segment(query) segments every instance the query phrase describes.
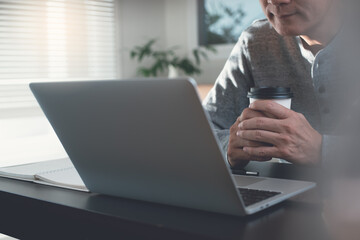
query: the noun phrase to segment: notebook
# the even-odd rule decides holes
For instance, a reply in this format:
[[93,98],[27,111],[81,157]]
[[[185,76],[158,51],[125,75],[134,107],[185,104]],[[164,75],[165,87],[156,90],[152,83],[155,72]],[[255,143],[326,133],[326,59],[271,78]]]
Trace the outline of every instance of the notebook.
[[60,159],[34,163],[13,166],[5,167],[0,168],[0,176],[3,177],[27,181],[53,186],[76,190],[88,192],[89,190],[85,186],[81,178],[74,167],[72,163],[69,158],[63,158],[65,159]]

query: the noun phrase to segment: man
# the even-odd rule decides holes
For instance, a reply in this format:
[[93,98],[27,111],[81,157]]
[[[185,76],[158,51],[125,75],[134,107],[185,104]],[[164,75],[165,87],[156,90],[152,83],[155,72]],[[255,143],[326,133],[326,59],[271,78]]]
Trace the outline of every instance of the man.
[[[231,167],[240,168],[246,165],[250,160],[261,161],[267,161],[274,157],[284,159],[295,164],[314,165],[319,164],[326,154],[328,144],[331,140],[329,134],[333,131],[336,120],[340,114],[332,103],[341,97],[337,81],[339,77],[334,72],[335,58],[340,40],[339,32],[342,27],[343,8],[341,0],[260,0],[261,5],[268,19],[255,22],[252,26],[243,32],[215,85],[205,100],[204,105],[210,116],[216,133],[222,146]],[[290,87],[294,95],[292,102],[292,110],[287,109],[271,101],[257,101],[250,106],[247,97],[248,90],[252,87],[269,87],[272,86]]]

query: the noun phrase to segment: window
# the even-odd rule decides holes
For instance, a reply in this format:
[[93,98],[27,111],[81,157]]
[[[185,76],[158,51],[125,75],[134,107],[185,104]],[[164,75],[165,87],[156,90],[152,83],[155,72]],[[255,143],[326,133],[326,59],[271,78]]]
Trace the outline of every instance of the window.
[[39,81],[81,80],[104,79],[115,79],[119,77],[118,58],[116,51],[117,42],[116,29],[116,0],[0,0],[0,7],[0,134],[0,166],[13,165],[66,157],[66,154],[50,125],[40,109],[28,86],[28,82]]
[[235,43],[243,30],[249,26],[255,20],[265,18],[264,14],[258,1],[250,0],[198,0],[199,22],[199,45],[230,44]]
[[115,17],[114,0],[1,0],[0,6],[0,113],[9,110],[29,108],[37,105],[28,87],[28,83],[34,81],[94,79],[115,79],[118,75],[118,66],[116,54]]

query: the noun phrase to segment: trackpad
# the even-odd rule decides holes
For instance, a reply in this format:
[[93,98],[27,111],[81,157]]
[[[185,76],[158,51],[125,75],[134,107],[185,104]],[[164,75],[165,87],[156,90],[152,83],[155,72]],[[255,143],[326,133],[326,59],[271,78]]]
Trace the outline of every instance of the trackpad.
[[259,182],[266,180],[265,178],[257,177],[246,176],[236,175],[231,175],[234,177],[235,183],[237,187],[243,187]]

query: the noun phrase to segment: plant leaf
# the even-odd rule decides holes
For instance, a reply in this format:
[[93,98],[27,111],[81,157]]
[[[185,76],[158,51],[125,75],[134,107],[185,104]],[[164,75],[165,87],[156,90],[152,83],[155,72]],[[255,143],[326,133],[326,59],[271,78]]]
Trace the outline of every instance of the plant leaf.
[[151,73],[151,70],[147,68],[139,68],[137,72],[138,72],[139,75],[146,77],[150,77]]
[[200,61],[199,50],[198,49],[194,49],[193,52],[194,57],[197,65],[200,65]]

